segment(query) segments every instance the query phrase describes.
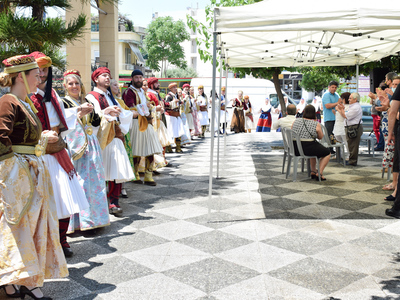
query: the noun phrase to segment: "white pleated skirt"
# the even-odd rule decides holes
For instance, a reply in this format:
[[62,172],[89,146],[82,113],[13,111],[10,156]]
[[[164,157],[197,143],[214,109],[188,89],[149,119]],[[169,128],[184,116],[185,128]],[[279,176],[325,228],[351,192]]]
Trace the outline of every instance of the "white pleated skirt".
[[85,209],[90,208],[83,188],[83,182],[79,175],[75,175],[70,179],[68,175],[58,162],[55,157],[49,154],[44,155],[44,160],[48,168],[53,189],[55,201],[56,202],[57,214],[58,219],[62,219],[67,218],[76,213],[78,213]]
[[194,122],[193,117],[191,113],[187,113],[186,115],[187,121],[188,126],[190,130],[194,130]]
[[208,112],[206,111],[198,111],[198,116],[200,123],[201,126],[205,125],[209,125],[209,121]]
[[142,156],[146,157],[155,154],[161,154],[163,151],[157,132],[154,129],[152,125],[148,125],[147,129],[143,132],[139,132],[139,124],[138,119],[132,119],[131,133],[132,153],[133,156]]
[[105,172],[105,181],[116,181],[116,183],[120,183],[133,180],[135,177],[127,154],[123,142],[118,138],[114,138],[105,148],[102,152],[103,161]]
[[185,129],[184,131],[183,123],[181,117],[175,117],[167,115],[165,115],[167,123],[167,129],[170,136],[170,137],[174,138],[178,138],[185,134]]
[[158,137],[160,141],[162,147],[166,147],[172,144],[173,143],[173,139],[170,137],[167,129],[164,123],[160,120],[160,124],[157,130]]

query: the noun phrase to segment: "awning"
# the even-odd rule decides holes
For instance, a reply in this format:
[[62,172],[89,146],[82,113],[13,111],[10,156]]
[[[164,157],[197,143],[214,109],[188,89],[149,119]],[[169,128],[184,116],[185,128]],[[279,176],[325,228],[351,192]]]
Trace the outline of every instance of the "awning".
[[145,62],[143,57],[139,49],[135,44],[131,43],[129,43],[129,45],[132,51],[137,56],[138,62],[138,63],[142,65],[142,66],[145,65]]

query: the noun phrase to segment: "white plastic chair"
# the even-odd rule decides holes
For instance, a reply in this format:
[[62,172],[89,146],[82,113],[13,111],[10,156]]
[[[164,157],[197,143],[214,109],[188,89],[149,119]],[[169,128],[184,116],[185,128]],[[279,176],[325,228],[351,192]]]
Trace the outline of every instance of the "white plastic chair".
[[[288,159],[288,163],[286,175],[286,178],[288,178],[290,174],[291,162],[293,158],[293,181],[297,181],[297,171],[298,163],[300,159],[307,159],[307,168],[308,178],[310,175],[310,164],[309,159],[314,158],[316,159],[316,165],[318,172],[319,181],[321,181],[320,173],[319,160],[317,156],[306,156],[303,151],[300,138],[298,134],[292,130],[285,127],[282,131],[286,137],[288,144],[289,152]],[[295,155],[294,144],[295,140],[297,145],[298,151],[300,155],[298,156]]]
[[321,126],[323,133],[323,137],[320,141],[321,144],[328,148],[336,148],[336,152],[337,162],[341,163],[340,162],[341,155],[342,153],[343,162],[343,166],[346,166],[345,150],[344,149],[345,144],[337,142],[336,144],[331,144],[330,138],[329,137],[328,132],[325,126],[321,124]]

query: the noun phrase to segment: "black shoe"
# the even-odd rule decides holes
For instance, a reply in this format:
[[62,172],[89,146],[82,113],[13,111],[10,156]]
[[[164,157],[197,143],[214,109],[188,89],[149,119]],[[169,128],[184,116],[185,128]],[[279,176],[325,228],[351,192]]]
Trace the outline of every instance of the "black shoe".
[[3,288],[5,293],[8,296],[6,297],[15,298],[20,298],[21,296],[20,290],[13,284],[11,284],[12,288],[13,286],[14,292],[13,294],[8,294],[6,290],[6,286],[1,286],[0,288]]
[[384,151],[384,148],[382,148],[374,147],[374,151]]
[[386,209],[385,214],[388,216],[400,219],[400,211],[396,211],[392,208],[388,209]]
[[394,196],[390,195],[386,197],[385,196],[384,200],[389,201],[395,201],[396,198]]
[[160,175],[161,173],[155,170],[153,170],[153,175]]
[[138,184],[143,184],[143,181],[139,179],[137,180],[132,180],[133,183]]
[[[73,256],[73,252],[70,248],[64,247],[62,247],[65,257],[71,257]],[[22,294],[22,290],[21,288],[21,292]]]
[[349,161],[346,161],[346,165],[357,166],[357,163],[349,163]]
[[34,288],[31,290],[30,290],[24,286],[21,286],[20,291],[21,295],[21,299],[24,299],[26,294],[27,295],[28,295],[34,299],[47,300],[52,300],[52,298],[48,297],[44,297],[44,296],[40,298],[36,297],[32,291],[36,289],[39,289],[39,287]]

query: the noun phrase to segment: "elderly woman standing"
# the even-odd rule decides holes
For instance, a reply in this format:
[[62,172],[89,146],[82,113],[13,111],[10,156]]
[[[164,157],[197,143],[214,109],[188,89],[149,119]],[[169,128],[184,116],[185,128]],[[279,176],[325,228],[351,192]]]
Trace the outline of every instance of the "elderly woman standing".
[[245,123],[245,132],[251,133],[252,128],[254,128],[254,122],[252,108],[248,95],[247,95],[245,96],[244,97],[244,105]]
[[[4,288],[7,295],[14,298],[19,297],[23,298],[28,295],[35,299],[52,299],[44,296],[39,287],[43,286],[44,279],[52,279],[66,277],[68,273],[66,262],[59,240],[57,211],[50,176],[43,157],[47,143],[51,144],[58,141],[57,133],[50,131],[42,131],[42,125],[36,114],[36,109],[27,96],[31,91],[35,91],[40,83],[39,70],[34,57],[30,56],[15,56],[3,61],[5,67],[4,72],[0,74],[0,87],[10,87],[11,93],[0,98],[0,179],[1,183],[0,188],[0,286],[9,285]],[[21,285],[20,291],[13,285]]]
[[346,112],[343,104],[337,106],[337,110],[345,119],[346,131],[346,135],[349,151],[349,161],[345,164],[355,166],[357,165],[359,146],[362,133],[363,135],[362,116],[362,110],[361,106],[359,102],[361,96],[357,93],[352,93],[349,98],[349,107]]
[[236,133],[245,132],[245,124],[244,111],[243,113],[244,108],[243,91],[238,91],[238,97],[234,99],[230,100],[232,101],[232,107],[234,107],[234,110],[233,115],[231,121],[231,131],[233,131]]
[[[323,133],[322,129],[321,124],[316,121],[316,114],[315,109],[313,105],[307,105],[304,109],[303,114],[303,118],[296,118],[292,126],[292,130],[298,134],[299,134],[304,154],[308,156],[315,156],[319,159],[320,167],[320,176],[322,181],[327,180],[323,175],[323,171],[329,162],[330,158],[330,153],[329,149],[325,147],[320,143],[316,141],[316,138],[321,139],[323,138]],[[316,166],[316,159],[310,159],[311,173],[311,178],[319,180],[317,171]],[[295,149],[296,155],[300,155],[296,146]]]
[[93,134],[93,127],[100,127],[101,117],[93,111],[93,106],[87,103],[85,99],[86,94],[81,79],[79,70],[67,70],[64,74],[64,85],[67,95],[63,98],[64,108],[69,109],[78,107],[86,103],[88,108],[79,112],[75,130],[68,134],[65,138],[72,154],[73,163],[78,174],[84,181],[83,187],[90,207],[70,217],[68,233],[72,233],[76,230],[86,231],[87,230],[94,230],[106,226],[110,224],[106,189],[105,174],[102,158],[100,145],[96,135]]

